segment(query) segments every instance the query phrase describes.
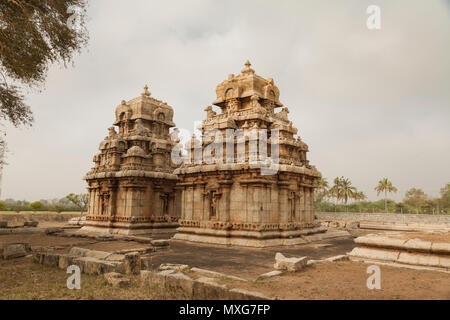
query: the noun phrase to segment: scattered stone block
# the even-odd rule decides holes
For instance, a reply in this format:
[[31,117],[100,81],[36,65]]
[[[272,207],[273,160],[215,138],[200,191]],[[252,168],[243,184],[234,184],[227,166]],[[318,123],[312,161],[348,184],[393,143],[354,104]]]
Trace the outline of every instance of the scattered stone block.
[[228,291],[225,285],[221,285],[216,283],[214,279],[206,277],[202,277],[194,281],[193,290],[193,296],[197,299],[224,299],[227,292]]
[[74,264],[74,260],[80,257],[77,256],[68,254],[70,255],[61,255],[59,256],[58,267],[61,269],[66,270],[69,266]]
[[124,261],[125,257],[125,256],[126,255],[113,253],[111,254],[104,259],[107,261],[120,261],[120,262]]
[[257,278],[259,279],[263,279],[268,278],[282,274],[284,272],[277,270],[276,270],[262,274]]
[[179,291],[185,294],[183,295],[188,298],[192,298],[194,294],[194,280],[182,273],[172,273],[165,275],[163,278],[164,283],[164,287],[167,289]]
[[167,264],[162,264],[157,268],[160,270],[171,270],[182,271],[188,268],[189,268],[189,266],[184,264],[175,264],[165,263]]
[[140,236],[127,236],[123,239],[126,240],[131,241],[135,241],[141,243],[147,243],[151,244],[154,240],[151,238]]
[[109,252],[93,250],[87,250],[84,256],[86,257],[90,257],[98,259],[103,260],[110,256],[112,254]]
[[292,272],[294,272],[303,269],[307,264],[308,258],[306,257],[294,258],[288,258],[286,257],[282,254],[278,252],[275,257],[276,262],[274,266],[275,269],[280,270],[286,270]]
[[59,260],[60,256],[61,255],[52,253],[44,252],[37,252],[33,253],[33,260],[37,263],[44,265],[55,267],[59,267]]
[[153,240],[152,239],[151,244],[156,247],[169,246],[170,244],[170,240],[168,239],[161,239],[159,240]]
[[125,273],[130,274],[139,274],[141,270],[141,263],[140,254],[136,252],[131,252],[133,253],[129,253],[125,254],[124,264],[125,272]]
[[333,262],[338,261],[348,261],[349,259],[350,258],[346,255],[339,255],[331,257],[325,259],[325,261]]
[[176,270],[170,269],[166,269],[168,270],[164,270],[157,273],[159,275],[164,275],[162,276],[168,275],[176,272],[174,271]]
[[111,235],[97,235],[93,236],[85,235],[85,237],[92,238],[99,241],[110,241],[114,240],[114,237]]
[[339,227],[339,223],[336,221],[331,221],[330,223],[329,221],[328,227],[333,228],[337,228]]
[[26,256],[28,254],[29,250],[27,250],[27,246],[25,244],[17,243],[6,243],[1,245],[0,244],[1,248],[0,251],[3,259],[12,259]]
[[90,257],[80,257],[82,258],[77,258],[73,260],[73,263],[79,266],[82,272],[88,274],[95,274],[97,275],[105,273],[112,272],[116,271],[117,263],[110,262]]
[[191,270],[191,271],[209,275],[209,276],[218,277],[227,278],[240,281],[248,281],[245,279],[234,276],[221,273],[214,271],[204,269],[196,268],[198,267],[193,267]]
[[41,246],[32,246],[30,247],[32,252],[38,252],[45,251],[45,248]]
[[307,264],[308,266],[311,265],[315,265],[313,264],[328,262],[325,260],[308,260]]
[[72,247],[70,250],[69,254],[77,256],[82,257],[86,256],[87,252],[91,250],[83,248],[76,247]]
[[46,233],[44,234],[50,235],[48,234],[53,234],[65,231],[61,228],[57,227],[49,227],[51,228],[46,228],[44,232]]
[[231,293],[231,299],[242,300],[269,300],[271,299],[258,292],[250,291],[242,289],[235,288],[228,291]]
[[24,223],[24,227],[37,227],[39,223],[38,221],[25,221]]
[[115,287],[126,287],[130,284],[130,280],[127,278],[123,277],[123,275],[119,273],[115,272],[108,272],[110,273],[105,273],[104,276],[108,284],[109,284]]
[[358,229],[360,225],[361,224],[357,221],[353,221],[351,222],[347,222],[345,226],[347,230],[348,229]]

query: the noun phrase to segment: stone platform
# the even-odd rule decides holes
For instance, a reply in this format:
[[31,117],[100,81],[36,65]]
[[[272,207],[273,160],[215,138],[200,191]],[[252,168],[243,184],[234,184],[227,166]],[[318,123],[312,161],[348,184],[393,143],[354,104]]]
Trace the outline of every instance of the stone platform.
[[175,235],[178,224],[174,223],[174,224],[163,225],[141,228],[134,226],[119,228],[115,227],[107,228],[109,227],[91,225],[87,226],[83,226],[83,228],[78,232],[83,233],[93,233],[111,235],[117,234],[118,235],[149,235],[149,236],[162,234],[166,234]]
[[323,227],[319,227],[294,231],[278,232],[235,231],[231,230],[220,230],[200,228],[192,228],[182,227],[177,230],[178,232],[174,235],[173,240],[179,240],[224,245],[231,245],[247,247],[255,247],[260,248],[264,247],[287,246],[291,245],[304,244],[309,242],[305,237],[315,234],[324,233],[328,230]]
[[450,237],[448,233],[443,233],[442,236],[434,235],[425,235],[421,236],[416,234],[400,233],[390,233],[385,234],[372,234],[356,238],[355,242],[358,246],[351,251],[348,255],[352,261],[360,261],[370,263],[376,263],[409,268],[450,272]]

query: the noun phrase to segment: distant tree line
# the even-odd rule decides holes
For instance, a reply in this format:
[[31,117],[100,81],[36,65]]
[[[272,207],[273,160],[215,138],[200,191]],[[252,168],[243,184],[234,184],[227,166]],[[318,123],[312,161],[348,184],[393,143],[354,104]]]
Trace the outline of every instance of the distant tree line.
[[326,178],[320,178],[316,180],[315,199],[315,210],[321,212],[379,212],[402,213],[441,214],[450,214],[450,183],[447,183],[444,187],[440,189],[440,197],[434,198],[427,196],[421,188],[412,188],[406,191],[404,198],[401,202],[396,202],[388,198],[388,194],[397,192],[398,190],[388,178],[382,178],[374,188],[378,196],[382,195],[384,199],[376,201],[366,201],[367,196],[356,188],[348,178],[338,177],[333,180],[333,185],[330,186]]
[[43,199],[38,201],[30,202],[23,200],[5,199],[7,200],[0,201],[0,211],[10,211],[14,212],[31,211],[35,212],[42,211],[59,212],[72,211],[87,212],[88,194],[74,194],[72,193],[61,199],[55,199],[47,200]]

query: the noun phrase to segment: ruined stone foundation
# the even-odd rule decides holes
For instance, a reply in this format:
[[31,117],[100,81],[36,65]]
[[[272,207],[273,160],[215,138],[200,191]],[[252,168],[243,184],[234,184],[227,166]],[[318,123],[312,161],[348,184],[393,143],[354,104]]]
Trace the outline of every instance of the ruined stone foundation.
[[109,128],[109,134],[100,144],[100,153],[94,156],[95,165],[85,177],[88,184],[89,195],[88,214],[85,225],[81,231],[91,231],[108,233],[133,234],[152,233],[178,227],[178,220],[180,216],[180,192],[176,190],[177,177],[172,173],[176,166],[172,163],[170,155],[174,143],[169,136],[169,128],[174,126],[173,119],[173,109],[166,103],[153,98],[146,87],[141,96],[127,102],[123,101],[116,109],[116,120],[114,124],[118,129],[118,133],[114,127]]
[[[279,100],[279,92],[272,79],[265,79],[256,75],[249,62],[238,76],[230,75],[228,79],[217,86],[217,99],[214,103],[221,110],[216,112],[209,106],[205,109],[207,116],[201,125],[202,140],[193,137],[187,162],[175,171],[179,178],[178,186],[181,190],[181,215],[180,226],[174,239],[208,243],[257,247],[262,247],[305,243],[301,236],[325,231],[314,217],[314,182],[320,174],[315,167],[310,165],[306,157],[309,148],[297,135],[297,130],[288,119],[288,109],[284,108],[276,114],[275,110],[283,106]],[[227,153],[225,144],[231,140],[236,143],[231,154]],[[267,133],[267,143],[262,143],[254,132]],[[252,143],[257,143],[260,158],[251,147]],[[239,133],[243,134],[240,148],[238,145]],[[226,133],[230,128],[235,135],[231,137]],[[197,154],[204,155],[201,160],[196,159]],[[272,161],[266,166],[268,157]],[[211,139],[210,131],[215,131]],[[222,144],[223,153],[218,147]]]

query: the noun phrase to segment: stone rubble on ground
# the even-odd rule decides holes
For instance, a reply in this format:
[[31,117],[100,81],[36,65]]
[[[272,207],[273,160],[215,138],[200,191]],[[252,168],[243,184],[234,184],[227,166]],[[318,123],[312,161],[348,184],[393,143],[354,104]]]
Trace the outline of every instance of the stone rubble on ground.
[[31,247],[26,243],[0,243],[0,257],[5,260],[10,259],[18,258],[26,256],[31,252]]
[[122,274],[115,272],[108,272],[110,273],[105,273],[104,276],[108,284],[109,284],[115,287],[125,287],[129,286],[130,282],[130,280],[129,279],[124,277]]
[[68,254],[60,254],[38,248],[39,250],[33,251],[33,258],[36,263],[57,267],[61,269],[65,269],[70,265],[75,265],[79,266],[82,272],[88,274],[102,274],[111,272],[115,272],[129,274],[139,274],[141,270],[141,261],[140,254],[136,252],[133,252],[125,254],[120,254],[102,251],[85,249],[85,248],[72,247]]
[[216,279],[205,277],[201,277],[198,279],[194,279],[183,273],[168,269],[157,272],[149,271],[145,270],[140,272],[142,285],[155,285],[159,290],[169,289],[173,292],[176,291],[180,295],[187,299],[222,299],[245,300],[269,300],[269,298],[260,293],[236,288],[230,288],[226,285],[220,284],[216,282]]
[[281,275],[284,272],[277,270],[273,270],[275,271],[272,271],[262,274],[258,277],[258,279],[262,279],[269,278],[275,276]]
[[24,227],[37,227],[39,223],[38,221],[25,221],[24,223]]
[[165,270],[169,270],[182,271],[189,268],[189,266],[184,264],[178,264],[164,263],[159,266],[158,269],[162,271]]
[[284,270],[292,272],[298,271],[304,268],[307,264],[308,258],[306,257],[294,258],[296,257],[290,258],[286,258],[283,254],[278,252],[275,256],[276,263],[275,261],[274,268],[277,270]]

